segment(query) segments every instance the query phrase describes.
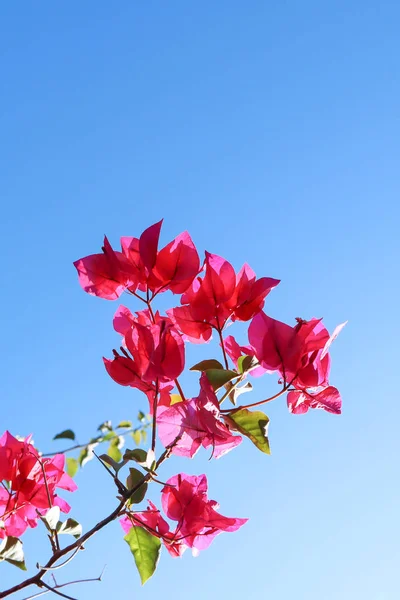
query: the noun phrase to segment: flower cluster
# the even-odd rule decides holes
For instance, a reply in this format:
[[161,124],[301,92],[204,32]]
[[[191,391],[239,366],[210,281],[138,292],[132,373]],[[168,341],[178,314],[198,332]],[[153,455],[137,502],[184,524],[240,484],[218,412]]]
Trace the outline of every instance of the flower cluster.
[[[264,312],[265,299],[280,282],[272,277],[258,277],[247,263],[236,273],[232,264],[218,255],[206,251],[203,262],[189,234],[185,231],[159,250],[162,220],[144,231],[139,238],[121,237],[121,250],[115,250],[106,237],[101,252],[75,261],[81,287],[89,294],[108,300],[117,300],[123,293],[138,301],[141,309],[134,312],[122,304],[116,311],[112,325],[120,338],[118,345],[103,362],[108,375],[120,385],[135,388],[145,395],[149,404],[148,418],[140,411],[140,422],[151,427],[151,446],[147,451],[141,448],[129,449],[122,455],[120,429],[127,428],[138,445],[146,430],[132,429],[132,421],[122,421],[114,431],[109,421],[98,427],[102,434],[83,446],[78,444],[67,450],[81,449],[79,460],[81,467],[95,446],[107,439],[110,443],[109,452],[99,456],[118,489],[119,506],[81,538],[81,526],[73,519],[58,521],[60,510],[67,513],[71,508],[57,493],[58,488],[74,492],[76,485],[64,469],[64,454],[44,457],[36,450],[30,438],[17,439],[7,432],[0,439],[0,559],[25,568],[20,537],[29,527],[36,527],[39,519],[45,522],[54,555],[47,564],[51,567],[63,556],[83,547],[81,543],[112,521],[119,517],[143,583],[154,573],[162,544],[172,557],[180,557],[189,547],[194,555],[207,548],[219,533],[237,531],[248,519],[225,517],[218,512],[218,504],[207,496],[207,477],[179,473],[163,484],[156,471],[171,454],[192,459],[201,448],[207,449],[211,458],[220,458],[247,438],[262,452],[269,454],[268,416],[258,409],[252,409],[286,394],[289,411],[295,414],[305,413],[310,409],[322,409],[330,413],[341,414],[340,392],[330,384],[330,346],[345,324],[338,325],[331,336],[320,319],[297,319],[294,326],[275,320]],[[186,366],[188,344],[208,344],[214,333],[219,345],[219,359],[208,357],[189,368],[197,374],[195,393],[185,394],[179,379]],[[251,377],[260,377],[267,373],[276,375],[280,389],[271,397],[248,404],[239,404],[243,393],[252,391]],[[153,502],[149,501],[147,511],[134,509],[145,497],[150,481],[162,484],[161,502],[164,515],[175,524],[172,528]],[[166,292],[180,296],[163,315],[152,304],[158,295]],[[226,335],[226,328],[238,321],[247,324],[247,341],[244,346],[232,335]],[[36,583],[58,593],[42,581],[45,566],[37,575],[8,592]],[[66,548],[60,548],[58,533],[70,533],[78,539]],[[143,470],[131,467],[125,485],[120,478],[122,471],[132,460]],[[73,430],[65,430],[55,438],[76,439]],[[72,475],[78,469],[78,460],[69,459],[68,468]],[[156,457],[157,436],[164,447],[163,453]]]
[[[114,318],[114,328],[122,337],[120,348],[114,350],[112,359],[103,359],[107,372],[118,384],[136,388],[145,393],[149,401],[155,431],[170,454],[192,458],[201,447],[211,449],[211,456],[217,459],[241,443],[244,434],[262,451],[270,452],[266,432],[269,418],[259,411],[252,412],[248,409],[287,393],[287,402],[290,412],[298,414],[307,412],[309,408],[319,408],[338,415],[342,411],[339,391],[329,384],[330,345],[344,325],[338,326],[331,337],[320,319],[298,320],[294,327],[273,319],[263,311],[266,297],[280,282],[272,277],[258,278],[247,263],[236,273],[233,266],[220,256],[207,252],[201,265],[198,253],[188,233],[184,232],[159,251],[158,247],[161,225],[161,221],[145,230],[139,238],[121,238],[121,252],[113,250],[106,238],[102,252],[76,261],[80,284],[86,292],[110,300],[116,299],[125,291],[145,304],[145,309],[134,314],[124,306],[119,307]],[[171,555],[179,557],[188,546],[196,551],[207,547],[213,538],[222,531],[235,531],[244,523],[244,519],[228,519],[215,512],[216,504],[206,499],[207,478],[180,474],[170,480],[162,491],[162,503],[166,516],[179,522],[174,532],[151,502],[147,511],[127,514],[122,523],[126,532],[132,527],[142,527],[163,541]],[[195,397],[186,398],[178,380],[185,367],[185,343],[203,344],[210,341],[214,330],[217,334],[224,364],[215,359],[208,359],[191,368],[200,372],[200,391]],[[282,387],[271,399],[237,407],[237,399],[244,392],[253,389],[247,376],[260,376],[275,372]],[[167,291],[181,295],[180,304],[169,309],[163,315],[153,310],[152,302],[159,293]],[[248,345],[240,345],[233,335],[223,337],[226,327],[236,321],[248,322]],[[222,408],[221,404],[228,398],[235,406],[230,409]]]
[[145,512],[129,513],[120,521],[123,528],[127,534],[133,527],[141,526],[162,540],[170,555],[174,557],[180,557],[187,548],[191,548],[193,554],[197,555],[199,551],[208,548],[214,538],[220,533],[237,531],[248,519],[229,518],[217,513],[218,503],[207,498],[207,479],[205,475],[191,476],[182,473],[169,479],[163,489],[161,495],[162,506],[167,518],[177,522],[175,530],[171,531],[168,524],[153,503],[149,501],[149,507]]
[[23,534],[28,527],[36,527],[38,519],[52,507],[57,506],[65,513],[69,512],[70,506],[56,494],[56,487],[69,491],[75,491],[77,487],[73,480],[64,471],[64,455],[58,454],[51,458],[42,458],[32,444],[29,438],[21,441],[12,436],[9,432],[5,432],[0,440],[0,539],[10,536],[17,537]]

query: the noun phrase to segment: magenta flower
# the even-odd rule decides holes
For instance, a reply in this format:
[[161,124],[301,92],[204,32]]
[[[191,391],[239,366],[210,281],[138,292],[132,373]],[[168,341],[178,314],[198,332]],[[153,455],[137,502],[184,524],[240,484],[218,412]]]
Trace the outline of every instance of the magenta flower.
[[303,414],[308,412],[309,408],[321,409],[334,414],[341,414],[341,400],[339,392],[334,386],[329,386],[318,391],[313,392],[304,390],[297,390],[289,392],[287,398],[288,410],[294,414]]
[[56,487],[69,491],[75,491],[77,487],[73,480],[64,471],[65,456],[60,453],[51,458],[42,458],[30,442],[30,438],[20,441],[13,437],[9,432],[5,432],[0,439],[0,481],[8,481],[8,486],[0,487],[0,520],[3,524],[0,528],[0,538],[7,536],[19,536],[29,527],[35,527],[39,516],[37,512],[44,515],[51,506],[59,506],[63,512],[69,512],[70,508],[68,504],[56,494]]
[[264,369],[271,372],[278,371],[286,383],[297,389],[289,393],[288,400],[289,410],[296,414],[307,412],[308,408],[321,408],[330,412],[340,413],[341,402],[338,390],[329,385],[330,357],[328,352],[332,342],[340,332],[346,323],[337,326],[331,337],[323,325],[322,320],[313,318],[309,321],[298,319],[297,325],[293,327],[273,319],[262,312],[257,315],[252,321],[249,328],[249,340],[257,358]]
[[241,443],[242,437],[232,435],[227,425],[220,421],[220,414],[218,400],[205,374],[200,379],[201,390],[198,397],[186,400],[169,407],[160,407],[157,416],[158,431],[160,439],[165,446],[171,444],[180,436],[179,441],[173,446],[172,453],[181,456],[192,458],[202,445],[205,448],[212,447],[212,456],[219,458]]
[[213,328],[221,330],[229,319],[247,321],[262,310],[267,295],[280,281],[269,277],[256,280],[255,274],[249,266],[245,264],[237,276],[230,262],[219,256],[207,252],[204,264],[205,274],[203,278],[197,277],[183,295],[181,299],[182,306],[166,311],[170,317],[188,340],[195,343],[201,343],[210,339]]
[[223,532],[234,532],[247,522],[247,519],[231,518],[226,517],[217,512],[218,503],[207,498],[207,479],[205,475],[195,476],[180,474],[169,479],[162,491],[162,503],[163,509],[168,518],[178,522],[175,531],[171,531],[168,524],[153,503],[149,502],[149,508],[145,511],[127,515],[121,519],[121,524],[126,534],[132,527],[141,526],[161,539],[169,552],[174,557],[181,556],[187,548],[191,548],[194,555],[208,547],[216,536]]
[[178,522],[174,537],[176,541],[181,539],[185,545],[193,550],[195,554],[207,548],[215,537],[222,532],[234,532],[247,522],[247,519],[233,518],[226,517],[217,512],[218,503],[207,498],[207,479],[205,475],[195,476],[180,474],[169,479],[162,491],[162,506],[167,517]]
[[161,220],[144,231],[139,239],[128,237],[121,237],[121,252],[113,250],[106,237],[102,254],[91,255],[78,260],[74,264],[77,269],[81,286],[87,293],[111,300],[117,299],[126,290],[133,292],[150,290],[154,295],[167,290],[177,293],[182,293],[188,288],[199,271],[200,265],[198,253],[188,233],[182,233],[158,252],[158,244],[162,222]]
[[139,317],[135,318],[125,307],[120,307],[114,319],[114,326],[124,337],[123,341],[126,349],[122,349],[122,355],[115,351],[113,360],[104,359],[105,366],[110,376],[118,383],[135,387],[145,392],[153,388],[152,384],[157,380],[162,384],[172,381],[178,377],[183,371],[185,362],[184,351],[184,343],[181,335],[168,318],[162,318],[156,315],[156,324],[143,324],[146,320],[146,311],[138,313]]

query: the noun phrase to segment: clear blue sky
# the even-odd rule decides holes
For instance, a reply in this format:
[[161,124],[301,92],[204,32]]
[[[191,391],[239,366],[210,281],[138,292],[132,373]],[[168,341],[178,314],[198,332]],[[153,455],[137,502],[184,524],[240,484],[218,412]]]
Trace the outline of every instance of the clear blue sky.
[[[1,96],[0,192],[2,203],[0,226],[3,248],[1,310],[1,428],[23,435],[32,432],[39,447],[50,450],[53,433],[70,426],[85,440],[102,420],[134,417],[145,405],[139,394],[119,387],[106,376],[101,359],[118,342],[110,323],[117,304],[86,296],[79,287],[71,261],[98,250],[105,232],[115,244],[120,235],[137,235],[147,226],[165,216],[164,242],[188,228],[199,248],[222,254],[238,267],[246,259],[259,274],[283,279],[266,304],[270,315],[290,322],[296,317],[323,316],[330,329],[347,318],[350,322],[332,348],[332,381],[343,393],[343,415],[339,417],[316,411],[303,416],[290,416],[283,400],[269,407],[272,456],[265,456],[247,443],[220,460],[208,463],[208,452],[193,461],[177,460],[165,466],[163,479],[178,471],[209,474],[210,497],[219,500],[223,515],[251,518],[239,533],[222,535],[199,557],[172,561],[164,551],[157,574],[143,589],[117,523],[87,545],[87,550],[58,579],[96,576],[107,562],[105,582],[70,589],[79,598],[191,599],[266,598],[281,600],[397,600],[400,596],[398,576],[399,552],[398,348],[399,322],[399,152],[400,148],[399,3],[394,0],[313,0],[188,2],[181,0],[113,3],[102,1],[68,2],[3,2],[0,8]],[[73,513],[87,528],[114,506],[112,484],[97,464],[91,462],[77,479],[81,491],[75,496]],[[46,560],[48,549],[38,529],[24,536],[29,563]],[[1,564],[1,589],[21,577],[15,569]]]

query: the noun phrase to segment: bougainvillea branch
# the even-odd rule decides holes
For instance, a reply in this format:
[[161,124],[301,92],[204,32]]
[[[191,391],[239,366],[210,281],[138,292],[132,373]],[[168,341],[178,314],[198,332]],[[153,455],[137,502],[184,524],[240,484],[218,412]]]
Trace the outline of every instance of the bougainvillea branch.
[[[180,557],[188,548],[195,554],[204,550],[223,532],[235,532],[246,523],[247,518],[227,517],[219,512],[217,502],[208,498],[207,475],[177,474],[163,482],[157,473],[164,461],[174,455],[192,458],[203,448],[211,450],[211,458],[218,459],[241,444],[244,436],[262,453],[269,454],[268,416],[256,408],[286,394],[289,412],[302,415],[310,409],[322,409],[330,413],[341,414],[341,398],[338,390],[330,384],[330,346],[345,324],[339,325],[330,336],[321,319],[296,319],[293,326],[272,318],[263,310],[267,296],[281,282],[271,277],[257,278],[253,270],[245,263],[238,273],[226,259],[206,251],[202,262],[190,235],[185,231],[159,250],[162,220],[144,231],[139,238],[121,237],[121,250],[115,250],[106,237],[101,252],[75,261],[81,287],[89,294],[111,301],[125,296],[141,303],[136,313],[121,304],[116,311],[112,325],[121,339],[103,362],[107,373],[117,384],[138,390],[146,399],[147,409],[138,413],[136,427],[130,419],[114,427],[110,421],[102,422],[95,436],[83,445],[77,442],[74,430],[66,429],[55,436],[54,440],[69,439],[75,443],[58,454],[38,452],[30,438],[18,439],[6,432],[0,439],[0,559],[25,569],[21,535],[41,521],[51,542],[52,556],[34,575],[0,593],[2,599],[34,584],[42,590],[32,597],[48,593],[71,599],[60,588],[77,583],[51,585],[43,580],[46,574],[63,567],[77,556],[85,543],[106,526],[119,519],[142,582],[146,582],[156,570],[162,546],[173,557]],[[74,491],[77,487],[71,478],[95,455],[115,482],[119,502],[113,511],[82,535],[82,526],[71,518],[61,522],[60,511],[68,514],[70,507],[58,494],[58,489]],[[271,397],[242,403],[242,394],[253,391],[252,379],[274,374],[280,388]],[[185,370],[191,343],[208,348],[205,358],[188,368],[194,390],[189,396],[178,379]],[[148,500],[147,508],[140,507],[152,482],[162,486],[160,496],[161,509]],[[249,324],[245,343],[224,332],[237,321]],[[163,314],[153,305],[157,296],[170,292],[173,305]],[[216,338],[222,362],[210,356],[209,343],[214,334]],[[59,538],[64,534],[74,535],[75,541],[63,547]],[[108,443],[107,453],[99,454],[93,450],[102,443]],[[152,430],[148,450],[138,447],[147,442],[147,429]],[[122,449],[127,440],[131,438],[137,447]],[[157,439],[165,448],[157,459]],[[78,458],[63,455],[78,450]]]

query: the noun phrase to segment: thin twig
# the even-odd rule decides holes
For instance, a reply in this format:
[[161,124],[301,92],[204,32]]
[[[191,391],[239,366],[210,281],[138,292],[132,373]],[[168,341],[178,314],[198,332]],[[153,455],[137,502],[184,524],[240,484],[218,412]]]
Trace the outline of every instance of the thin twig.
[[63,593],[57,590],[57,588],[49,586],[49,585],[42,581],[41,581],[39,585],[39,587],[44,586],[49,592],[53,592],[55,594],[68,600],[77,600],[77,599],[73,597]]
[[[71,452],[75,450],[84,448],[92,444],[90,443],[95,443],[99,444],[107,441],[100,437],[96,442],[89,442],[82,444],[78,444],[56,452],[44,453],[41,456],[45,458],[47,457],[51,457],[57,454],[65,454]],[[146,423],[135,428],[131,428],[127,430],[118,433],[118,435],[123,436],[140,431],[149,427],[150,423]],[[116,431],[120,428],[116,427]]]
[[185,395],[181,386],[178,379],[175,379],[174,382],[183,401],[187,400],[186,399]]

